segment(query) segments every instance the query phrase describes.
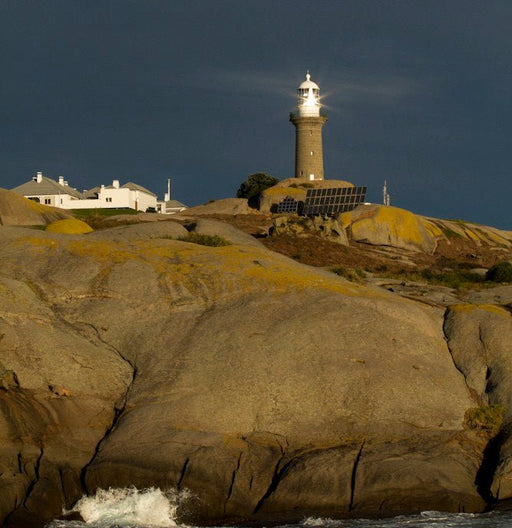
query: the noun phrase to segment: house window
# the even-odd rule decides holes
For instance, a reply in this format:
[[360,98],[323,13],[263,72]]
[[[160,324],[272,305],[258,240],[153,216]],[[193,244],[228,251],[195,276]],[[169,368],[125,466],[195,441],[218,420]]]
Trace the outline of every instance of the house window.
[[112,197],[107,197],[106,200],[106,202],[111,203],[112,201]]
[[49,204],[51,204],[51,199],[49,198],[45,198],[44,201],[44,203],[48,205]]

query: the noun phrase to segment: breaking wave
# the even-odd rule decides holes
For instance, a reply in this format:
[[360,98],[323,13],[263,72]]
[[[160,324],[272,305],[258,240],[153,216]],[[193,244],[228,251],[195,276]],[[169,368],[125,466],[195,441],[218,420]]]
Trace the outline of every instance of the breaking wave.
[[[188,493],[163,492],[158,487],[141,490],[132,488],[100,490],[93,496],[80,499],[71,510],[63,513],[68,514],[79,513],[84,521],[66,520],[54,520],[45,528],[191,528],[177,524],[177,510],[179,503],[189,497]],[[512,512],[492,512],[485,514],[457,513],[448,513],[433,511],[425,511],[416,515],[409,515],[383,519],[346,519],[342,520],[318,517],[308,517],[298,524],[281,525],[277,528],[510,528],[512,524]]]
[[54,521],[48,525],[48,528],[75,527],[93,526],[98,528],[119,527],[169,528],[178,526],[176,522],[176,512],[180,496],[173,492],[164,492],[157,488],[151,488],[140,490],[134,487],[119,489],[98,490],[94,496],[84,496],[77,502],[71,510],[64,512],[68,514],[78,512],[85,522],[75,521]]

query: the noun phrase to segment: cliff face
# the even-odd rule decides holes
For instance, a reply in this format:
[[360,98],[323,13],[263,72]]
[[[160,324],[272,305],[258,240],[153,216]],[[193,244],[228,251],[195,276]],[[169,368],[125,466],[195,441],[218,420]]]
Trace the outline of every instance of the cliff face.
[[[243,233],[225,230],[222,234],[238,243],[224,247],[207,247],[176,240],[187,231],[173,221],[123,227],[82,235],[67,235],[7,227],[0,228],[0,412],[0,517],[10,526],[29,526],[59,515],[83,494],[99,488],[127,486],[189,489],[193,496],[179,512],[183,521],[198,523],[268,519],[297,520],[308,514],[338,516],[396,513],[426,509],[480,511],[496,492],[492,482],[496,468],[507,497],[510,475],[506,437],[510,411],[507,349],[511,327],[510,313],[500,308],[443,310],[413,302],[383,290],[352,284],[329,272],[314,269],[245,241]],[[483,453],[490,436],[467,425],[467,410],[494,402],[506,408],[501,436],[502,459],[497,468]],[[196,229],[210,232],[216,226],[203,220]]]

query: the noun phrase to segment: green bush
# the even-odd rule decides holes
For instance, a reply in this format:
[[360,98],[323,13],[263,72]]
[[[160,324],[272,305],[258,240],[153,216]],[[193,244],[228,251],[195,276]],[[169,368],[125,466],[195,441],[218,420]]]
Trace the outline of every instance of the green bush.
[[187,236],[179,238],[180,241],[184,241],[201,245],[215,247],[219,247],[231,245],[231,243],[225,239],[216,235],[208,235],[191,232]]
[[502,425],[504,416],[504,410],[503,405],[495,404],[486,406],[471,408],[466,411],[464,419],[466,426],[470,429],[476,430],[492,437],[498,433]]
[[259,196],[262,191],[279,183],[279,180],[265,173],[256,173],[249,176],[247,180],[241,184],[236,194],[236,198],[246,198],[250,207],[257,208],[259,204]]
[[474,286],[477,283],[483,283],[483,277],[468,270],[461,270],[461,269],[449,271],[434,271],[428,268],[419,271],[419,275],[420,279],[425,280],[427,283],[445,286],[457,290],[466,287]]
[[509,261],[505,261],[494,265],[487,271],[486,276],[486,280],[496,282],[512,282],[512,265]]

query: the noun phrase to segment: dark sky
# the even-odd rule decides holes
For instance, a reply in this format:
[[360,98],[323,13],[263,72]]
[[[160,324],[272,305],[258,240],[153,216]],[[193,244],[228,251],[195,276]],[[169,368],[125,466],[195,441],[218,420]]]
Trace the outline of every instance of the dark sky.
[[512,0],[331,0],[225,0],[0,0],[0,163],[0,186],[11,188],[26,181],[39,170],[49,177],[65,176],[71,185],[81,190],[117,179],[140,183],[163,197],[167,177],[172,179],[173,197],[189,205],[234,195],[241,182],[254,172],[264,171],[283,180],[294,175],[294,127],[287,119],[295,104],[295,91],[308,68],[321,89],[330,117],[324,128],[325,178],[345,179],[369,187],[368,199],[380,203],[383,179],[388,179],[392,204],[418,213],[444,218],[460,218],[511,230],[512,166]]

